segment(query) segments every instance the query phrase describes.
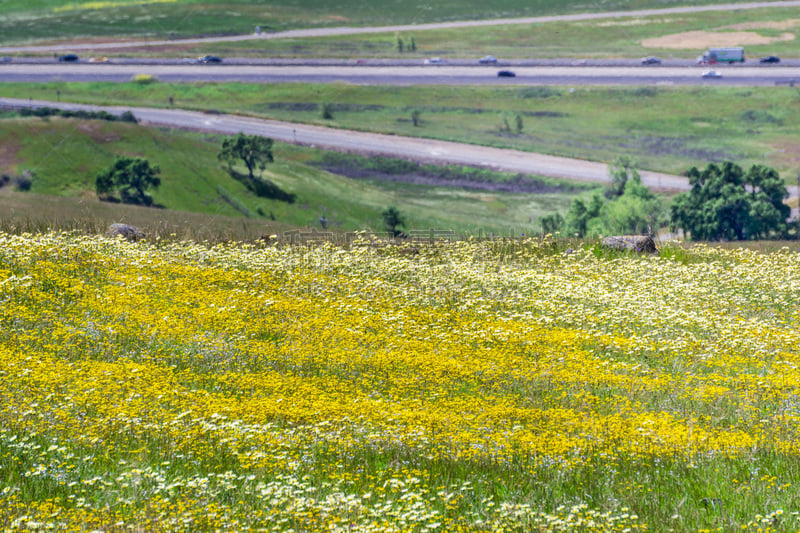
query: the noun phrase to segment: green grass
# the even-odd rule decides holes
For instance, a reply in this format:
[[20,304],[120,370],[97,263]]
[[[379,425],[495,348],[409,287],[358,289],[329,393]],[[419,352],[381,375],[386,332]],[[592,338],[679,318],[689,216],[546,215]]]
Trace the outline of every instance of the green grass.
[[[692,166],[704,166],[711,161],[731,160],[743,166],[762,162],[779,170],[785,178],[794,182],[796,169],[794,158],[800,133],[800,93],[796,88],[662,87],[587,87],[571,89],[566,87],[372,87],[337,84],[253,84],[231,83],[177,84],[50,83],[44,84],[0,84],[0,94],[7,97],[54,99],[59,90],[62,100],[82,103],[168,107],[170,96],[178,108],[221,111],[303,123],[323,124],[334,127],[449,140],[607,162],[626,154],[638,160],[641,169],[680,174]],[[504,116],[512,123],[516,114],[522,115],[524,126],[521,134],[500,131]],[[332,103],[333,120],[321,119],[321,104]],[[415,127],[410,119],[413,110],[420,110],[421,126]]]
[[[675,49],[644,46],[643,40],[697,30],[717,31],[723,34],[732,31],[729,26],[746,22],[779,22],[797,18],[797,9],[761,9],[707,12],[691,14],[605,20],[480,27],[453,29],[295,39],[258,40],[214,44],[215,52],[226,56],[285,57],[318,57],[421,58],[435,56],[446,58],[477,58],[489,53],[503,59],[534,59],[564,57],[595,58],[633,57],[655,55],[670,58],[693,59],[706,48],[702,45],[688,49]],[[746,45],[746,51],[750,58],[761,55],[800,56],[800,41],[794,39],[759,45]],[[774,38],[783,33],[797,31],[796,27],[787,31],[766,28],[747,30],[762,36]],[[417,51],[399,53],[397,47],[398,36],[407,44],[413,36]],[[187,51],[197,54],[206,53],[207,47],[195,47]],[[168,49],[160,54],[172,53]]]
[[[304,27],[406,24],[456,20],[545,15],[664,7],[664,2],[657,0],[615,0],[587,3],[574,1],[542,0],[501,0],[489,3],[472,0],[454,0],[421,4],[396,0],[369,2],[349,0],[332,4],[323,0],[273,0],[269,2],[180,0],[160,3],[143,3],[136,5],[132,2],[116,0],[97,2],[73,2],[66,0],[8,0],[2,3],[3,14],[0,18],[0,42],[6,43],[87,37],[146,36],[161,37],[252,32],[258,24],[264,31],[276,31]],[[694,4],[687,1],[669,2],[669,7]],[[722,0],[706,0],[706,4],[729,3]]]
[[[298,198],[294,203],[255,197],[244,185],[230,177],[217,160],[222,137],[101,121],[28,118],[0,118],[0,144],[3,148],[0,172],[13,176],[27,170],[33,173],[32,194],[64,197],[63,209],[48,201],[46,209],[37,209],[38,202],[24,199],[40,197],[11,191],[8,185],[0,197],[5,224],[36,228],[52,224],[60,228],[72,228],[67,220],[86,220],[90,226],[103,226],[113,219],[119,206],[99,202],[94,193],[94,177],[118,155],[142,156],[161,168],[162,186],[153,193],[154,201],[166,209],[132,209],[127,217],[147,223],[150,228],[173,227],[179,223],[173,220],[175,211],[205,214],[212,219],[208,233],[214,233],[218,226],[213,220],[255,215],[262,228],[283,224],[281,231],[289,227],[319,227],[318,220],[324,210],[330,229],[341,231],[368,229],[382,231],[381,211],[390,205],[396,205],[407,218],[409,228],[443,228],[463,232],[528,233],[538,230],[538,218],[555,209],[566,210],[575,194],[588,194],[588,189],[571,190],[566,193],[520,194],[485,191],[467,191],[446,187],[433,187],[366,179],[354,180],[324,171],[310,163],[323,160],[324,153],[310,148],[299,148],[277,143],[274,161],[262,175]],[[256,233],[269,234],[271,230],[263,229]]]

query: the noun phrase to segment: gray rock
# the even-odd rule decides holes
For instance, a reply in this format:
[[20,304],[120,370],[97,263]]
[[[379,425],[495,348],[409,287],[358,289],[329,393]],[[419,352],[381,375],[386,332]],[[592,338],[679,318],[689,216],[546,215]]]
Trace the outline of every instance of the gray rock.
[[145,236],[143,232],[138,228],[131,225],[119,223],[114,223],[109,226],[106,232],[106,236],[114,238],[121,236],[127,240],[134,242],[144,238]]
[[630,236],[613,236],[602,239],[601,245],[608,248],[616,250],[637,252],[642,253],[657,253],[658,251],[652,238],[646,235],[634,235]]

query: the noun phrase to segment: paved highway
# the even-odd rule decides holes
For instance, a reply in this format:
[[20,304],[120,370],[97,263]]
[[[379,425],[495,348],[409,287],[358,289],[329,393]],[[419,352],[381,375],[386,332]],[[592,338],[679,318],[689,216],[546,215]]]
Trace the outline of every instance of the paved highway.
[[[16,62],[0,64],[0,81],[7,82],[97,81],[128,82],[137,74],[149,74],[164,82],[235,81],[257,83],[276,83],[287,82],[320,83],[341,82],[364,85],[477,85],[481,84],[550,85],[702,85],[769,86],[800,83],[800,66],[718,66],[713,68],[722,74],[722,78],[703,78],[702,74],[710,67],[683,66],[516,66],[510,63],[497,66],[430,65],[426,66],[344,65],[277,65],[224,63],[220,65],[162,64],[120,64],[112,63],[98,64],[80,63],[74,64],[54,63],[22,63]],[[517,76],[510,78],[497,76],[498,70],[512,70]]]

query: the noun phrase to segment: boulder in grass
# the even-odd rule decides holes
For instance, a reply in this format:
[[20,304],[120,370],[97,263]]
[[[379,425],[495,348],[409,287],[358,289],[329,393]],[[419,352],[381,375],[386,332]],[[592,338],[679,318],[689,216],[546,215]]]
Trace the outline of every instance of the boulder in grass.
[[652,254],[658,252],[655,243],[651,237],[646,235],[633,235],[629,236],[613,236],[602,239],[601,245],[607,248],[623,251],[627,251]]
[[115,238],[120,236],[126,239],[126,240],[134,242],[144,238],[144,233],[138,228],[131,225],[119,223],[114,223],[109,226],[106,232],[107,237]]

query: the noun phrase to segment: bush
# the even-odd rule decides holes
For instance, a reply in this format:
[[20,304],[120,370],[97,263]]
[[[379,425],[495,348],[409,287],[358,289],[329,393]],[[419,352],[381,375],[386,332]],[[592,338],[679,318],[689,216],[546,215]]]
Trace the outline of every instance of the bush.
[[28,191],[32,188],[33,180],[33,173],[28,170],[24,170],[22,174],[15,177],[14,180],[15,188],[20,191]]
[[138,120],[131,111],[125,111],[120,115],[119,120],[125,122],[139,123],[138,122]]

